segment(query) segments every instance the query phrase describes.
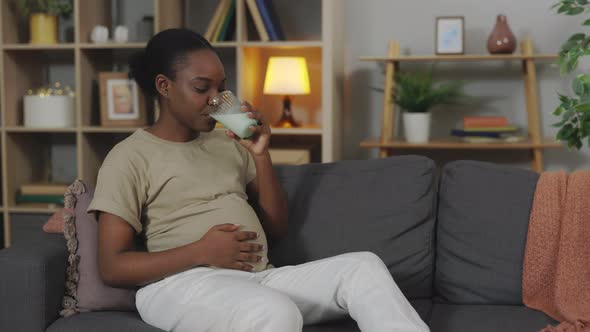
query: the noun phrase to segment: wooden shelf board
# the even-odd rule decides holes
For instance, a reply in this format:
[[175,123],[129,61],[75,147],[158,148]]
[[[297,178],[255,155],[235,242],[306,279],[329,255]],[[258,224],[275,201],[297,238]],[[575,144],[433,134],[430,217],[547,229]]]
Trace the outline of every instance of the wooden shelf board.
[[433,61],[437,62],[442,61],[513,61],[517,60],[520,61],[529,59],[536,60],[555,60],[559,58],[556,54],[519,55],[518,55],[510,54],[506,55],[445,55],[423,56],[408,56],[386,57],[376,57],[366,56],[360,57],[360,61],[365,61],[384,62],[388,61],[399,62],[428,62]]
[[76,132],[76,128],[33,128],[18,126],[12,126],[10,127],[4,127],[4,130],[8,133],[74,133]]
[[75,43],[49,44],[45,45],[41,44],[33,44],[23,43],[21,44],[3,44],[2,48],[5,50],[75,50]]
[[31,203],[25,204],[20,204],[13,206],[8,207],[7,211],[10,213],[21,213],[42,214],[50,214],[58,211],[62,207],[55,205],[51,204]]
[[[288,128],[281,128],[271,127],[272,135],[290,135],[297,136],[302,135],[300,136],[315,135],[322,135],[322,129],[318,127],[314,127],[308,126],[310,127]],[[226,130],[223,126],[219,126],[214,129],[217,130],[221,130],[225,131]]]
[[273,135],[321,135],[322,133],[322,129],[318,127],[311,127],[289,128],[279,128],[271,127],[271,131]]
[[267,42],[255,41],[247,41],[245,42],[240,42],[239,44],[240,46],[249,47],[249,46],[254,47],[275,47],[279,48],[284,47],[323,47],[323,41],[271,41]]
[[220,48],[228,47],[236,47],[240,44],[238,42],[234,41],[222,41],[220,42],[211,42],[212,46]]
[[359,145],[363,148],[388,148],[411,149],[486,149],[509,150],[545,148],[561,148],[563,145],[549,138],[545,139],[540,143],[536,144],[529,140],[513,143],[472,143],[464,142],[459,139],[452,138],[438,139],[425,143],[409,143],[402,140],[381,143],[379,138],[372,138],[364,141]]
[[82,128],[82,132],[87,133],[131,133],[135,132],[135,131],[140,128],[134,127],[111,127],[91,126],[87,126],[89,127],[84,127]]
[[138,42],[120,43],[110,42],[108,43],[83,43],[79,44],[82,49],[141,49],[146,47],[147,42]]

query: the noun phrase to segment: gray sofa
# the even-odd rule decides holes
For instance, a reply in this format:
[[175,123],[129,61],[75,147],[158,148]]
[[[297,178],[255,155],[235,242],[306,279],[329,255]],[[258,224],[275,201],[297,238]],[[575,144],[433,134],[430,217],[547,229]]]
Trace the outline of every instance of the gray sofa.
[[[403,156],[383,159],[277,167],[278,175],[289,197],[290,215],[290,229],[288,237],[271,246],[271,261],[276,265],[296,264],[353,251],[372,251],[382,258],[402,290],[433,332],[455,332],[536,331],[554,322],[543,313],[525,308],[522,303],[521,276],[529,213],[538,175],[531,171],[472,161],[460,161],[447,164],[440,173],[430,159],[418,156]],[[64,288],[66,256],[63,239],[59,236],[43,234],[28,243],[0,251],[0,331],[62,332],[79,331],[160,331],[143,323],[135,312],[106,312],[84,313],[66,319],[57,317]],[[304,328],[305,332],[334,332],[359,331],[354,321],[348,319]]]

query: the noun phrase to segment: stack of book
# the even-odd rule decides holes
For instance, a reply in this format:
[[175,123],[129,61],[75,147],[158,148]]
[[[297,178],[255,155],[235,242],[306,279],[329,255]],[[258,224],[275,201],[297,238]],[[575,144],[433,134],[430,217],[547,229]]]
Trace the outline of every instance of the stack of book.
[[48,183],[29,183],[21,186],[16,196],[16,203],[19,204],[41,203],[46,204],[64,206],[64,194],[68,187],[66,184]]
[[262,41],[276,41],[285,40],[284,33],[280,24],[271,0],[246,0],[246,3],[255,25],[257,31]]
[[[273,6],[271,0],[245,0],[247,6],[250,13],[256,29],[262,41],[272,41],[285,40],[285,36]],[[236,0],[219,0],[218,4],[210,21],[205,32],[204,37],[211,42],[227,41],[232,40],[236,27]]]
[[500,116],[470,116],[463,119],[463,129],[451,129],[451,135],[462,138],[465,142],[516,142],[522,140],[523,138],[519,133],[519,129],[517,126],[511,125],[506,117]]
[[235,14],[236,0],[220,0],[209,23],[206,31],[204,37],[211,42],[227,41],[232,39],[236,24]]

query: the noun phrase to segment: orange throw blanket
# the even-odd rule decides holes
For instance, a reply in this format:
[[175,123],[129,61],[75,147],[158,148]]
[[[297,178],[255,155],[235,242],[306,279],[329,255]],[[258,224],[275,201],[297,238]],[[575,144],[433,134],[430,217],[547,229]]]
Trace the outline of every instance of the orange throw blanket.
[[540,310],[561,323],[556,327],[549,326],[541,331],[548,332],[590,332],[590,171],[578,171],[569,175],[562,171],[560,172],[545,172],[541,174],[536,189],[531,213],[524,259],[523,274],[523,302],[528,307]]

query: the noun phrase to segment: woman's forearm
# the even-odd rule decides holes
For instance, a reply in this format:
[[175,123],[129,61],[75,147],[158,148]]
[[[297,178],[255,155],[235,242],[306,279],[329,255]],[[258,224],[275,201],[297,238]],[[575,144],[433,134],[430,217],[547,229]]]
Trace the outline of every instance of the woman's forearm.
[[259,156],[254,156],[254,160],[256,165],[257,174],[258,200],[262,222],[265,229],[271,238],[281,238],[287,231],[288,213],[287,200],[274,171],[271,159],[269,152]]
[[196,266],[205,264],[205,259],[204,250],[200,250],[198,241],[193,243],[173,249],[157,252],[126,251],[115,254],[106,261],[102,260],[100,269],[102,278],[105,283],[114,287],[131,287],[148,284],[180,272],[187,270]]

